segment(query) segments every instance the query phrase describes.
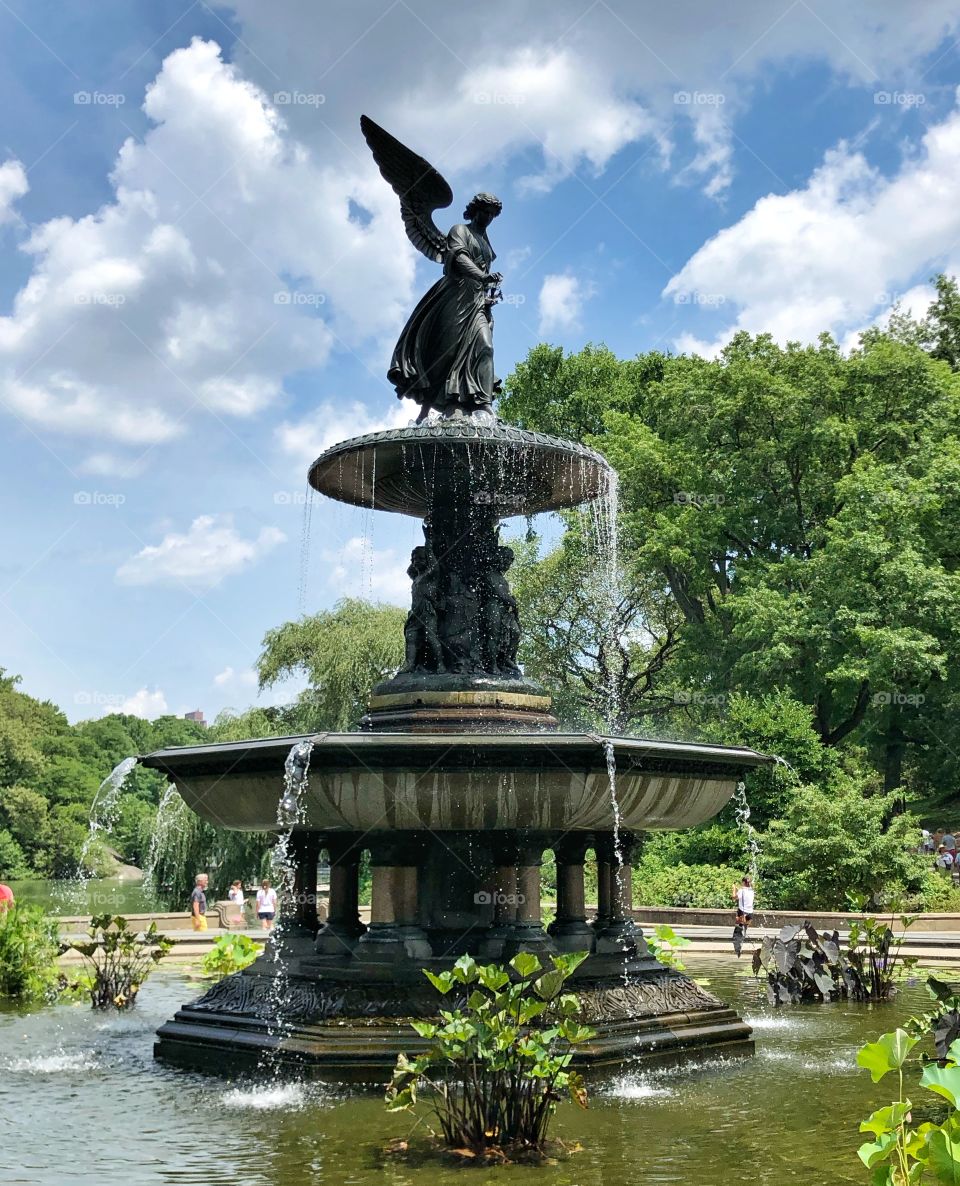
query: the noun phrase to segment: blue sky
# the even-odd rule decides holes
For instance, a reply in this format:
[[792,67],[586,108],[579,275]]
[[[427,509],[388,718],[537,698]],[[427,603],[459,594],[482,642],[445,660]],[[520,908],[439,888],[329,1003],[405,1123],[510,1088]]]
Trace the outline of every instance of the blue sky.
[[23,689],[58,702],[73,720],[120,708],[145,714],[244,707],[257,697],[251,670],[267,628],[351,594],[405,601],[405,561],[419,534],[416,522],[315,501],[308,547],[304,543],[305,468],[333,440],[406,420],[383,375],[396,332],[435,270],[404,239],[396,201],[370,161],[357,124],[363,110],[435,163],[455,188],[451,222],[475,189],[497,191],[505,209],[491,231],[509,300],[497,312],[495,344],[501,376],[542,339],[573,349],[600,340],[625,355],[655,347],[713,353],[739,328],[809,341],[826,328],[848,347],[897,300],[922,312],[933,272],[960,270],[959,5],[854,0],[842,6],[805,0],[727,4],[496,0],[475,8],[435,0],[341,3],[312,0],[232,0],[228,3],[12,0],[0,6],[0,414],[4,480],[0,489],[0,665],[23,676]]

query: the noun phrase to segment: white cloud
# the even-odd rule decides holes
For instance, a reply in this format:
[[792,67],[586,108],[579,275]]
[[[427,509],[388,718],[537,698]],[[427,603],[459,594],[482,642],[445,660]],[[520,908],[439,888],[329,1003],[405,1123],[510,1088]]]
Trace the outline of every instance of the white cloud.
[[29,185],[26,173],[21,162],[12,158],[0,164],[0,225],[17,220],[18,216],[13,207],[15,202],[29,191]]
[[706,176],[704,191],[708,197],[719,197],[730,185],[733,178],[733,154],[732,131],[722,105],[706,105],[695,108],[692,114],[694,140],[698,147],[697,155],[677,177],[681,181],[692,175]]
[[704,343],[688,337],[677,344],[713,352],[737,330],[772,333],[777,340],[812,340],[826,328],[839,334],[873,320],[889,308],[897,292],[913,284],[920,273],[943,267],[960,234],[960,112],[957,108],[939,123],[929,127],[916,151],[905,159],[896,175],[886,177],[868,163],[864,155],[843,144],[829,152],[804,187],[785,194],[764,196],[739,221],[708,240],[667,284],[663,295],[685,302],[713,304],[736,315],[712,343]]
[[[446,0],[420,0],[414,19],[405,4],[379,10],[374,17],[366,5],[317,5],[314,0],[288,0],[281,6],[265,6],[261,0],[228,0],[242,32],[234,53],[248,75],[273,92],[281,74],[285,90],[306,94],[327,91],[321,107],[303,103],[286,109],[298,135],[308,143],[326,143],[331,128],[344,142],[355,143],[357,112],[366,111],[445,170],[469,173],[468,183],[488,189],[478,171],[522,151],[533,161],[526,185],[543,189],[574,169],[600,172],[628,142],[647,142],[652,159],[721,194],[731,167],[715,117],[702,117],[702,102],[676,103],[675,94],[722,96],[724,115],[731,119],[748,104],[755,81],[767,82],[771,66],[825,63],[832,77],[872,93],[882,83],[909,85],[915,65],[960,27],[960,14],[954,0],[931,0],[906,7],[901,0],[806,0],[773,13],[765,4],[728,5],[719,13],[715,0],[687,0],[685,4],[637,5],[636,0],[608,0],[592,7],[579,0],[556,0],[548,6],[493,0],[465,30],[461,7]],[[673,125],[694,130],[696,169],[671,143]]]
[[136,477],[143,471],[144,461],[140,458],[128,458],[109,452],[99,452],[88,455],[79,466],[80,472],[97,476],[116,477],[128,479]]
[[543,336],[555,331],[574,330],[578,325],[583,304],[593,293],[593,286],[582,284],[578,278],[568,273],[546,275],[543,281],[538,299],[539,322],[538,333]]
[[386,387],[382,407],[373,412],[357,400],[348,403],[324,402],[308,415],[297,421],[283,421],[275,431],[275,437],[281,449],[303,466],[309,465],[326,449],[336,443],[355,436],[405,426],[417,417],[418,407],[411,400],[395,400]]
[[169,532],[158,545],[145,547],[118,568],[116,576],[120,583],[129,585],[180,584],[197,588],[209,588],[256,562],[285,540],[285,534],[276,527],[264,527],[254,539],[245,539],[235,530],[231,514],[200,516],[194,520],[186,533]]
[[337,597],[351,596],[386,602],[406,607],[410,605],[411,583],[406,571],[409,564],[409,554],[404,555],[392,548],[375,549],[368,540],[358,536],[350,538],[339,551],[325,550],[322,557],[328,566],[327,584]]
[[215,686],[224,689],[254,688],[257,684],[257,675],[253,670],[248,668],[236,670],[229,664],[225,669],[214,676],[213,682]]
[[[409,302],[414,254],[404,238],[393,195],[367,165],[316,159],[288,130],[269,98],[222,60],[217,44],[198,40],[168,55],[143,104],[152,125],[140,141],[131,136],[120,150],[111,178],[116,196],[99,210],[82,218],[58,217],[36,226],[21,247],[33,260],[33,272],[15,297],[12,315],[0,318],[0,397],[14,414],[45,429],[144,446],[171,440],[185,432],[189,416],[200,408],[222,417],[250,417],[279,396],[285,373],[324,364],[336,333],[353,348],[395,328]],[[371,213],[365,226],[349,217],[351,196]],[[0,196],[18,189],[8,165],[0,176]]]
[[152,692],[145,686],[120,704],[106,709],[103,715],[120,714],[132,715],[145,719],[151,720],[168,713],[168,706],[163,692],[158,688]]

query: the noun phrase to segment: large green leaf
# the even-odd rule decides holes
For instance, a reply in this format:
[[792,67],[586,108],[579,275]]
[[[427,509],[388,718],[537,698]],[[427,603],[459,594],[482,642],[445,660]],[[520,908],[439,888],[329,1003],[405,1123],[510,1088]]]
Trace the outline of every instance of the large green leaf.
[[955,1109],[960,1105],[960,1066],[952,1065],[944,1067],[931,1063],[925,1067],[920,1081],[922,1086],[946,1098]]
[[941,1130],[930,1133],[927,1144],[929,1166],[934,1172],[937,1182],[955,1186],[960,1186],[960,1141]]
[[889,1072],[900,1068],[917,1042],[918,1038],[913,1038],[904,1030],[899,1028],[893,1032],[882,1035],[877,1041],[866,1044],[857,1054],[857,1064],[870,1072],[873,1082],[878,1082]]
[[520,976],[525,978],[530,976],[537,972],[540,968],[540,960],[536,955],[530,952],[521,951],[511,959],[510,966],[514,968]]
[[866,1120],[860,1124],[860,1132],[872,1132],[878,1139],[898,1128],[909,1112],[912,1105],[909,1100],[892,1104],[877,1110]]
[[876,1165],[885,1161],[891,1156],[897,1140],[895,1133],[887,1133],[874,1142],[863,1143],[858,1150],[858,1156],[868,1168],[872,1168]]

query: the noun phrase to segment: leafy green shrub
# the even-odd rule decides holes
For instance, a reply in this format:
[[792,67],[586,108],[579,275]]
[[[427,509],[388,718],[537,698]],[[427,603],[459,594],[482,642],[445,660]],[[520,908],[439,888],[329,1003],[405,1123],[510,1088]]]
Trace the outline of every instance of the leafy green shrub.
[[83,957],[91,982],[90,995],[92,1007],[103,1009],[112,1006],[119,1010],[132,1007],[142,985],[157,964],[172,949],[173,941],[157,932],[156,922],[152,922],[147,930],[141,933],[133,931],[124,917],[107,914],[92,917],[89,930],[90,940],[86,942],[73,942],[68,946]]
[[414,1021],[413,1028],[428,1044],[426,1051],[411,1060],[401,1053],[385,1097],[390,1111],[414,1110],[420,1088],[427,1087],[446,1145],[480,1154],[542,1151],[557,1100],[566,1093],[580,1106],[586,1107],[586,1091],[581,1076],[570,1068],[573,1048],[592,1037],[595,1032],[577,1021],[580,1005],[575,995],[562,992],[565,982],[588,953],[551,956],[552,966],[543,966],[536,955],[521,951],[507,966],[479,965],[469,956],[462,956],[451,970],[437,975],[423,971],[440,994],[469,989],[469,995],[458,994],[454,1009],[440,1011],[441,1022]]
[[680,831],[657,832],[648,834],[643,847],[643,856],[656,859],[666,865],[684,864],[689,865],[736,865],[745,859],[746,852],[744,834],[735,826],[714,821],[706,825]]
[[25,853],[13,835],[6,829],[0,829],[0,878],[9,881],[17,880],[28,877],[31,871]]
[[951,877],[930,868],[930,858],[926,856],[918,857],[918,863],[922,866],[917,875],[917,888],[915,893],[904,896],[905,907],[914,912],[951,913],[960,913],[960,887],[953,884]]
[[225,934],[218,938],[209,952],[203,957],[202,967],[205,974],[221,978],[239,971],[248,966],[255,960],[262,950],[261,946],[249,937],[242,934]]
[[633,868],[633,900],[635,905],[711,908],[732,908],[732,887],[739,883],[743,875],[742,869],[731,866],[706,864],[692,865],[683,864],[669,865],[663,863],[659,858],[645,855]]
[[871,788],[855,775],[837,774],[825,788],[800,787],[784,820],[774,820],[760,839],[765,904],[789,910],[843,910],[849,895],[861,895],[880,907],[895,897],[909,901],[925,882],[923,861],[913,852],[919,841],[919,829],[910,814],[896,815],[899,793],[869,793]]
[[56,921],[39,906],[19,904],[0,911],[0,996],[27,1002],[51,999],[58,993],[59,979],[57,960],[60,950],[60,940]]

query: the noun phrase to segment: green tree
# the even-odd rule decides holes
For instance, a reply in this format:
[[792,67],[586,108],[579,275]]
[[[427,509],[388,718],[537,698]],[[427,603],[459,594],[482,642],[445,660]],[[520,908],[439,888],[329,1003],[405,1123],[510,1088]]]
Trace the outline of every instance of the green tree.
[[297,701],[302,731],[345,731],[356,727],[364,711],[371,686],[395,672],[403,661],[405,611],[397,607],[355,599],[344,599],[332,609],[286,623],[266,634],[257,666],[261,690],[291,676],[306,676],[309,686]]
[[609,352],[592,346],[574,356],[539,346],[510,377],[502,411],[529,427],[550,431],[578,429],[611,460],[620,475],[621,553],[627,586],[658,589],[679,619],[675,645],[652,681],[651,700],[680,692],[670,725],[706,727],[728,715],[732,695],[786,695],[810,711],[813,729],[823,747],[861,746],[884,775],[885,785],[929,790],[929,752],[954,720],[958,612],[960,381],[947,364],[911,342],[874,330],[846,357],[827,335],[815,346],[777,346],[769,336],[737,335],[717,360],[651,355],[618,363]]

